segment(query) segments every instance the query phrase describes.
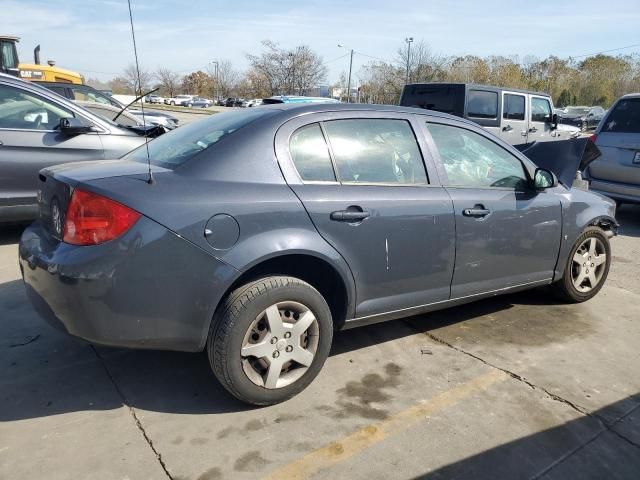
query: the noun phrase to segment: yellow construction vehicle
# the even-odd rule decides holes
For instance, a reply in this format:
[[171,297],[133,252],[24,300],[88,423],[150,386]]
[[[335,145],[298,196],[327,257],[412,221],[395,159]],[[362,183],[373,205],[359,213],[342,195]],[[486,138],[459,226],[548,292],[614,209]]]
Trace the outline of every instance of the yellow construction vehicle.
[[20,63],[19,64],[16,45],[20,37],[0,35],[0,72],[11,74],[29,81],[52,82],[62,82],[78,84],[84,84],[84,78],[79,73],[72,71],[56,67],[54,61],[49,60],[46,65],[40,65],[40,44],[34,50],[34,64]]

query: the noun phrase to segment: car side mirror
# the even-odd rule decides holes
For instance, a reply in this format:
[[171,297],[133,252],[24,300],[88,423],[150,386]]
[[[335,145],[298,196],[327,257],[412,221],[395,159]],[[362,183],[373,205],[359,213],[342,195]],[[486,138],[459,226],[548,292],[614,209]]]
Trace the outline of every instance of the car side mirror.
[[534,186],[536,190],[542,190],[555,187],[558,185],[558,180],[555,174],[549,170],[542,168],[537,168],[535,172],[534,179]]
[[555,113],[551,115],[550,123],[552,129],[557,129],[558,127],[558,115]]
[[59,123],[59,127],[61,132],[69,135],[74,135],[78,134],[87,133],[94,131],[94,127],[83,122],[79,119],[74,117],[67,118],[61,118]]

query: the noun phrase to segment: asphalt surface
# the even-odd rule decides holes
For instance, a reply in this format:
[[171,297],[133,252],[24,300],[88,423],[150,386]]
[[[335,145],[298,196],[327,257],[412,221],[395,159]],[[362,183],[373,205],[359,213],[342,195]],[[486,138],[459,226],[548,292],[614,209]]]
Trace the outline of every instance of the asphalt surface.
[[620,212],[621,235],[612,240],[613,262],[609,280],[598,296],[582,305],[559,305],[543,290],[500,297],[436,313],[338,333],[329,359],[316,381],[302,394],[283,404],[266,408],[249,408],[228,396],[211,374],[204,354],[119,350],[88,345],[54,331],[38,318],[26,299],[16,260],[20,228],[3,228],[0,233],[0,479],[192,479],[368,479],[451,478],[640,479],[640,257],[640,206],[623,206]]

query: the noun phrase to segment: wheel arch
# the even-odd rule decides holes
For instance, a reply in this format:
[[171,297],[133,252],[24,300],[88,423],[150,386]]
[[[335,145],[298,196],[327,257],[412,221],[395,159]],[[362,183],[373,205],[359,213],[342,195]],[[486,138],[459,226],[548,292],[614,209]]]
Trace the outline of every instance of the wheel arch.
[[[353,317],[355,310],[355,287],[353,277],[350,271],[346,265],[336,265],[335,259],[326,257],[314,251],[294,250],[278,252],[272,255],[268,255],[256,260],[239,271],[220,298],[216,311],[230,293],[240,286],[260,278],[278,275],[290,276],[298,278],[308,283],[318,290],[327,302],[332,314],[334,329],[339,330],[344,326],[346,320]],[[210,318],[201,343],[203,349],[215,312],[214,311]]]

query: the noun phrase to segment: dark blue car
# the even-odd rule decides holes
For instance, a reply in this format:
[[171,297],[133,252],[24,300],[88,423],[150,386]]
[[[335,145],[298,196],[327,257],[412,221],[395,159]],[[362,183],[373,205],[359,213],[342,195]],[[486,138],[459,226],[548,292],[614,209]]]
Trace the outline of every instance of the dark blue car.
[[40,219],[24,231],[19,248],[20,264],[29,297],[44,318],[71,334],[102,345],[194,351],[207,350],[214,374],[233,396],[262,406],[282,401],[303,390],[317,375],[329,353],[333,331],[423,313],[503,293],[547,285],[568,302],[581,302],[594,296],[604,284],[611,260],[609,237],[615,234],[614,203],[604,197],[559,184],[553,172],[538,168],[521,153],[472,122],[441,113],[400,107],[340,104],[273,105],[220,114],[170,132],[117,161],[67,165],[46,169],[40,173]]

